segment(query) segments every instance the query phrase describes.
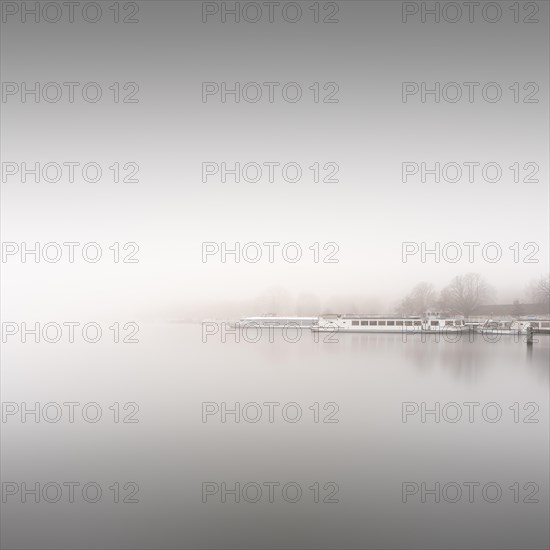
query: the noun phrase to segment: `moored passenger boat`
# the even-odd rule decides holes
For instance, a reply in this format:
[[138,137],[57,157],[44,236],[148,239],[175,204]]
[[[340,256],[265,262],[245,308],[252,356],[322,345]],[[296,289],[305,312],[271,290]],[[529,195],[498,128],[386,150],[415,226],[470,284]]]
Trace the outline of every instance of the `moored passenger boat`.
[[[477,328],[477,332],[483,334],[509,335],[528,334],[529,328],[534,332],[544,332],[540,326],[543,322],[528,320],[498,321],[490,319]],[[547,327],[541,327],[547,331],[550,332]]]
[[260,316],[243,318],[231,325],[237,328],[294,328],[310,328],[317,321],[318,317],[292,317],[294,316],[285,317],[268,314]]
[[317,322],[312,325],[311,330],[325,332],[360,332],[391,333],[458,332],[468,330],[463,318],[455,318],[443,317],[436,313],[428,312],[425,317],[413,316],[370,315],[364,314],[323,315],[319,317]]
[[535,333],[546,334],[550,334],[550,317],[544,318],[535,318],[525,317],[520,319],[520,321],[527,322],[531,325],[531,327]]

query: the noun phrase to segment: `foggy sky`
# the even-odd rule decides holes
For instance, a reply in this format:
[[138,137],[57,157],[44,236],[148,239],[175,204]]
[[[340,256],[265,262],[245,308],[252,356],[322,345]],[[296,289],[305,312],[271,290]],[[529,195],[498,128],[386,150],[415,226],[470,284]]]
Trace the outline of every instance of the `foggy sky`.
[[[209,314],[218,306],[223,316],[226,301],[245,304],[275,286],[295,296],[314,293],[323,303],[336,296],[387,311],[419,281],[430,281],[440,290],[455,275],[479,271],[497,290],[497,301],[523,300],[526,283],[548,271],[548,64],[547,3],[540,3],[540,24],[514,24],[508,12],[499,23],[421,24],[417,18],[403,24],[400,2],[342,2],[338,24],[290,23],[223,24],[215,19],[202,24],[200,2],[140,3],[139,24],[22,24],[15,19],[2,27],[2,81],[99,81],[108,97],[111,82],[137,82],[139,103],[21,102],[11,96],[3,106],[2,160],[17,162],[98,162],[106,171],[114,161],[140,164],[138,184],[90,183],[22,183],[14,179],[2,184],[2,240],[7,241],[100,242],[105,252],[112,243],[138,242],[140,264],[57,264],[9,262],[4,265],[3,302],[6,316],[123,315],[169,318]],[[339,103],[288,102],[222,103],[218,97],[202,103],[201,88],[203,82],[299,82],[307,95],[311,83],[337,82]],[[500,102],[423,103],[417,98],[402,102],[402,82],[500,82],[506,96]],[[305,174],[300,182],[201,182],[202,162],[292,162],[299,163]],[[253,263],[200,259],[202,242],[299,242],[306,257],[295,265],[282,261]],[[450,183],[401,179],[402,162],[497,162],[503,169],[503,180]],[[498,242],[503,250],[503,260],[453,263],[400,259],[403,241],[433,243]],[[514,83],[539,82],[538,104],[513,103],[508,87]],[[312,183],[310,167],[315,161],[339,163],[338,183]],[[338,243],[338,264],[314,263],[307,248],[314,243]],[[539,164],[538,183],[513,183],[508,167],[515,162]],[[509,245],[537,242],[539,263],[515,263]]]

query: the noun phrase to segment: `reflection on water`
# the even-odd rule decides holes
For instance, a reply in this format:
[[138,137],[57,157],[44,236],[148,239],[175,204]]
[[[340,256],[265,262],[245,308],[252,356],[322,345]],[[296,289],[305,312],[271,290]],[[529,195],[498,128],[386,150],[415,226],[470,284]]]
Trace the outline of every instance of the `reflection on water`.
[[[138,345],[95,344],[10,344],[2,347],[2,399],[10,402],[95,401],[107,408],[111,403],[139,403],[139,423],[60,423],[6,421],[2,427],[2,474],[4,480],[99,480],[107,487],[115,480],[135,481],[140,487],[138,504],[24,503],[11,498],[2,509],[2,546],[10,548],[478,548],[548,548],[548,398],[550,338],[541,335],[532,347],[507,336],[492,344],[479,337],[451,342],[435,336],[409,336],[404,343],[401,334],[338,334],[334,343],[305,332],[295,344],[275,332],[273,343],[264,335],[255,343],[213,336],[203,344],[200,325],[143,325]],[[288,483],[297,482],[305,493],[298,503],[280,499],[221,503],[220,494],[203,501],[202,483]],[[502,500],[493,504],[479,498],[451,503],[428,495],[423,503],[421,490],[403,503],[403,482],[435,487],[434,483],[495,482],[502,486]],[[203,420],[204,402],[233,409],[249,404],[278,403],[277,411],[291,401],[301,407],[303,418],[293,423],[277,415],[271,423],[265,414],[257,423],[215,413]],[[312,488],[326,482],[337,483],[339,503],[314,502]],[[515,502],[512,487],[536,482],[538,503]],[[500,408],[502,418],[494,423],[481,412]],[[456,403],[464,413],[460,421],[453,422],[450,412]],[[403,402],[416,412],[403,420]],[[469,421],[467,403],[476,403],[473,421]],[[335,411],[338,422],[322,422],[324,416]],[[313,421],[316,409],[321,421]]]

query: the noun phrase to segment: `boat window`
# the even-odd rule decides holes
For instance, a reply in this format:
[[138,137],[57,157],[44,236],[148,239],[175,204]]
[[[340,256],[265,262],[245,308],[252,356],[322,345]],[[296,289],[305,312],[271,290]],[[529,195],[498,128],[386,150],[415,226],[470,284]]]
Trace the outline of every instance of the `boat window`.
[[414,320],[414,325],[417,326],[421,326],[421,322],[420,320],[416,320],[415,322]]
[[380,320],[379,322],[378,320],[378,325],[381,326],[386,326],[386,321],[384,320]]
[[459,320],[454,322],[455,326],[459,326],[461,325],[461,321]]
[[446,320],[445,322],[445,326],[453,326],[453,321],[451,320]]
[[550,322],[542,322],[541,324],[541,328],[550,328]]
[[368,321],[364,320],[361,321],[361,326],[365,326],[368,325]]
[[403,322],[402,320],[398,320],[397,322],[396,320],[396,325],[399,326],[403,326]]
[[411,321],[405,321],[405,325],[408,326],[412,326],[413,324],[413,322]]
[[387,325],[390,326],[395,326],[395,321],[387,321]]
[[432,320],[430,323],[431,326],[439,326],[439,322],[437,321]]
[[370,326],[377,326],[377,321],[375,320],[370,320],[369,323]]
[[357,326],[359,325],[359,321],[354,321],[356,320],[352,321],[352,326]]

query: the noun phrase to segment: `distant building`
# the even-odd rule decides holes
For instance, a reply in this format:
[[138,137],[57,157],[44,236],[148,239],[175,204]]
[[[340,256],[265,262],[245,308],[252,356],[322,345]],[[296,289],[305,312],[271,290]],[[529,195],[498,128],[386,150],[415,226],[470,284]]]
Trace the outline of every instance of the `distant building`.
[[527,304],[523,304],[516,301],[512,304],[491,304],[479,306],[472,312],[471,317],[480,318],[492,318],[504,320],[508,319],[512,319],[520,317],[537,317],[544,318],[550,316],[550,306],[546,304],[533,303]]

